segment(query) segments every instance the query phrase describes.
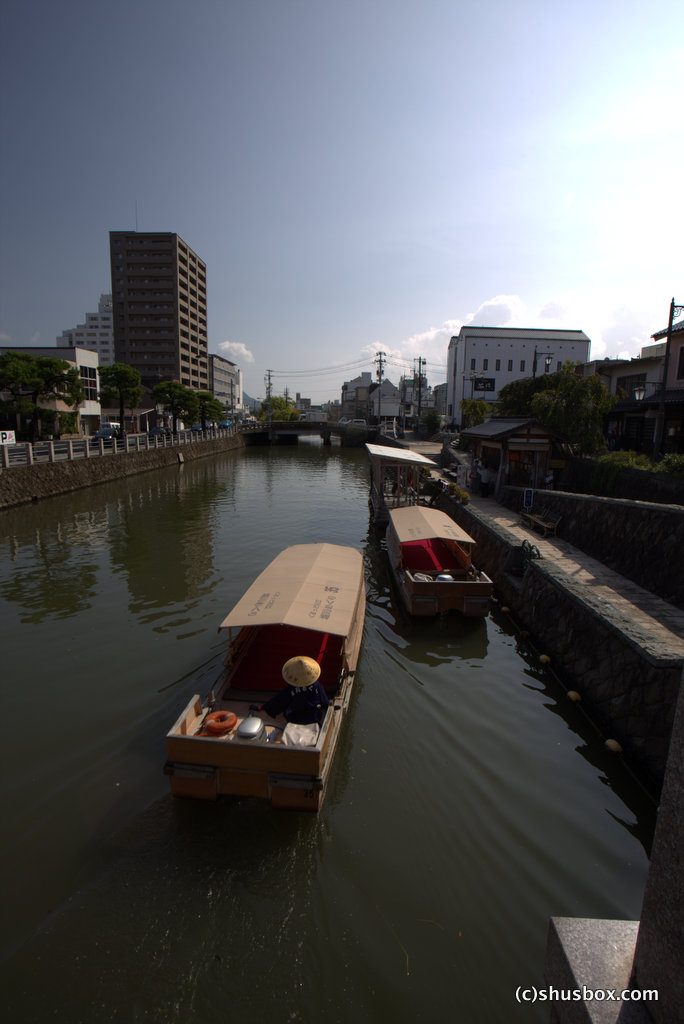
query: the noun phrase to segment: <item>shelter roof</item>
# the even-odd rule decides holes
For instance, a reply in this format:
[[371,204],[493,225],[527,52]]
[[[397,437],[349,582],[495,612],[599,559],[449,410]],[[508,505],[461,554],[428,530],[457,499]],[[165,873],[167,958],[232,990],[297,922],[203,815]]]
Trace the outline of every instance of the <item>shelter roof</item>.
[[390,519],[398,538],[399,543],[437,538],[453,540],[459,543],[475,544],[474,539],[469,535],[445,513],[437,509],[420,506],[409,506],[402,508],[395,509],[390,512]]
[[361,553],[352,547],[321,543],[292,546],[280,553],[257,578],[223,621],[219,628],[272,625],[285,625],[343,636],[349,634],[363,581],[363,563]]
[[461,436],[473,438],[490,439],[503,439],[528,430],[536,434],[544,436],[554,436],[554,432],[535,419],[531,418],[519,418],[495,417],[483,423],[460,431]]
[[371,444],[364,445],[368,451],[371,458],[393,463],[410,464],[417,464],[435,466],[435,462],[419,453],[408,449]]

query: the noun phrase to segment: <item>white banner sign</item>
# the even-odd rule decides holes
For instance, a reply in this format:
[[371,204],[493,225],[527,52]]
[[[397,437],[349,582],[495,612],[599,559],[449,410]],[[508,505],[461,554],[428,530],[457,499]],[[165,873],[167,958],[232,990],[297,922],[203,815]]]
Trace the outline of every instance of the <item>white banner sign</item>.
[[0,444],[16,444],[15,435],[15,431],[11,430],[0,430]]

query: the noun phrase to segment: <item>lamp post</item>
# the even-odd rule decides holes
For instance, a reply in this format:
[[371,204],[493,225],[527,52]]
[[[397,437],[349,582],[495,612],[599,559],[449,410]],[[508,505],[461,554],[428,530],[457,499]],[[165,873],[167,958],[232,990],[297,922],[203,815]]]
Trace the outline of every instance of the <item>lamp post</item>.
[[667,383],[672,331],[674,320],[684,313],[684,305],[675,305],[674,296],[670,305],[662,381],[660,388],[660,399],[654,433],[653,460],[657,460],[661,451],[664,433],[665,413],[665,395]]
[[645,385],[640,385],[635,387],[633,393],[633,398],[638,402],[642,401],[645,396],[646,390]]
[[554,355],[554,352],[545,351],[538,351],[535,345],[533,360],[532,374],[533,380],[536,376],[538,361],[538,356],[544,356],[544,366],[545,372],[549,372],[551,361]]

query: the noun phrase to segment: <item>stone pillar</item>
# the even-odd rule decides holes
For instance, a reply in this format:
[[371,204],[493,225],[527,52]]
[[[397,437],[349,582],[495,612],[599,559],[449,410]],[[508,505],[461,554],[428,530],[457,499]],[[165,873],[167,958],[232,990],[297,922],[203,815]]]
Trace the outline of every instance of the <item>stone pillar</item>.
[[666,1024],[684,1020],[684,694],[684,678],[683,674],[668,756],[643,904],[635,958],[634,986],[641,989],[654,987],[659,993],[658,1003],[649,1004],[649,1011],[656,1024]]
[[583,1000],[572,1002],[554,1002],[551,1007],[551,1024],[674,1024],[684,1019],[684,687],[681,682],[640,922],[555,918],[551,920],[547,939],[545,977],[548,985],[560,989],[616,990],[629,989],[643,993],[654,990],[658,997],[631,1002]]

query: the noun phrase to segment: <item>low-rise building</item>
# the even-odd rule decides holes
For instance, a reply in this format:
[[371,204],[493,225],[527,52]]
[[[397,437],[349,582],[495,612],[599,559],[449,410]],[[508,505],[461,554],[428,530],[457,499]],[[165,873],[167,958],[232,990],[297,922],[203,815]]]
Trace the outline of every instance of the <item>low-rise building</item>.
[[368,405],[369,393],[372,382],[371,372],[364,372],[359,376],[343,384],[341,390],[340,417],[350,419],[361,418],[365,419],[368,415]]
[[216,354],[209,354],[209,388],[215,398],[223,404],[227,414],[232,414],[241,409],[243,405],[242,373],[235,363]]
[[100,387],[98,370],[99,366],[97,353],[77,346],[55,347],[40,347],[16,345],[7,345],[0,348],[0,352],[21,352],[33,356],[64,360],[79,371],[84,397],[76,411],[59,400],[46,400],[40,403],[42,407],[56,412],[77,414],[77,432],[88,435],[94,432],[100,425],[101,409],[99,398]]

